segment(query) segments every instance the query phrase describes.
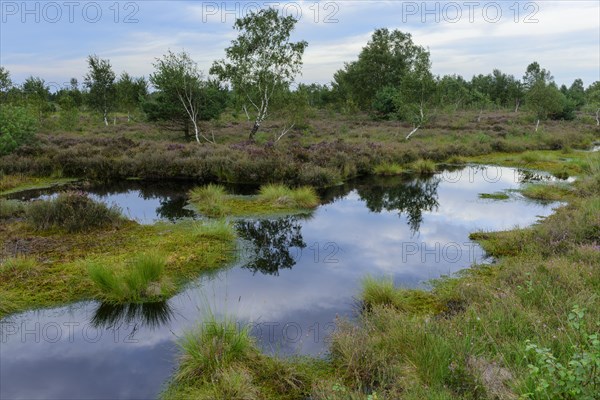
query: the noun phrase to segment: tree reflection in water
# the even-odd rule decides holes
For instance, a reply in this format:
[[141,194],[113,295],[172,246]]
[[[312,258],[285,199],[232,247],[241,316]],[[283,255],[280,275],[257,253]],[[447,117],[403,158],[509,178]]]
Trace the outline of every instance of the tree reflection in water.
[[379,213],[383,211],[398,211],[400,215],[405,214],[412,234],[414,235],[419,231],[423,218],[423,212],[436,210],[439,206],[437,190],[440,182],[440,178],[435,177],[427,179],[417,179],[410,181],[403,181],[393,178],[374,180],[372,184],[358,187],[357,191],[361,199],[365,201],[367,206],[371,211]]
[[93,327],[97,329],[114,329],[123,326],[127,327],[129,325],[134,326],[134,330],[141,327],[147,327],[151,329],[155,329],[170,322],[174,314],[173,310],[166,301],[166,302],[117,304],[101,303],[96,310],[90,322]]
[[250,242],[250,261],[244,267],[254,272],[260,272],[264,274],[274,275],[278,275],[280,269],[289,268],[293,267],[302,249],[306,247],[301,232],[301,225],[296,216],[291,216],[272,220],[252,220],[240,221],[235,224],[240,238]]

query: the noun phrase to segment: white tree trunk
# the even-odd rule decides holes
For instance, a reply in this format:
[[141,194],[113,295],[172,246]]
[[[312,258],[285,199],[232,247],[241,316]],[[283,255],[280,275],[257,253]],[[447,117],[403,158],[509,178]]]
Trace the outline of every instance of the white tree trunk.
[[131,119],[130,117],[130,113],[128,110],[127,119],[128,124],[129,123]]
[[295,124],[292,124],[290,127],[286,128],[284,128],[282,132],[276,137],[275,143],[276,143],[282,139],[280,138],[282,138],[293,128]]
[[406,137],[405,140],[408,140],[413,134],[417,132],[417,130],[421,127],[419,126],[415,127]]
[[538,119],[536,123],[535,133],[536,132],[538,132],[539,125],[540,123],[540,119]]
[[195,136],[197,143],[200,143],[200,135],[198,125],[196,121],[194,120],[192,120],[194,128],[195,134]]
[[600,108],[598,108],[596,112],[596,118],[597,126],[600,126]]
[[518,98],[516,101],[515,113],[517,113],[519,109],[520,104],[520,100]]
[[478,124],[481,120],[482,115],[483,111],[483,108],[481,108],[477,120]]

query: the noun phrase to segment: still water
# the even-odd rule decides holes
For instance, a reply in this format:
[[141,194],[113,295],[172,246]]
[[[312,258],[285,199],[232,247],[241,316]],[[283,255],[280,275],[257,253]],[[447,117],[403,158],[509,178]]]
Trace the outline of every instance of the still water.
[[[242,324],[249,324],[257,341],[266,352],[280,356],[294,354],[325,355],[327,348],[327,335],[333,331],[336,317],[351,317],[355,314],[361,279],[366,275],[391,277],[397,285],[408,287],[427,287],[428,280],[457,272],[475,263],[488,262],[481,248],[468,239],[469,232],[480,230],[500,230],[529,225],[550,214],[557,204],[531,202],[515,192],[524,181],[549,179],[546,175],[496,167],[468,167],[425,178],[364,178],[322,192],[323,205],[310,214],[259,220],[239,220],[235,222],[240,237],[235,263],[221,271],[200,277],[185,290],[165,303],[149,305],[108,306],[94,301],[82,302],[52,309],[35,310],[11,316],[0,322],[0,399],[138,399],[155,398],[176,367],[176,339],[187,329],[201,322],[209,312],[235,318]],[[199,218],[186,204],[186,193],[190,186],[182,183],[162,184],[128,182],[114,186],[85,188],[92,197],[120,206],[125,215],[143,224],[160,220],[175,222],[183,218]],[[508,200],[482,200],[477,194],[505,191],[511,196]],[[256,187],[230,187],[237,194],[251,194]],[[28,193],[29,198],[52,193]]]

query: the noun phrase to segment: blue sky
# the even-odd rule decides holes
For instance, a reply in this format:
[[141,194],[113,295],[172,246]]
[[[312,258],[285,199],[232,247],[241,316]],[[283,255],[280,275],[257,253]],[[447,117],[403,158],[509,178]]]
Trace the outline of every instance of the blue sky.
[[422,2],[400,1],[236,1],[18,1],[0,0],[0,64],[9,69],[14,81],[20,82],[30,75],[39,76],[59,86],[74,76],[81,81],[86,71],[86,56],[94,53],[111,60],[116,73],[126,71],[135,76],[148,75],[153,71],[152,62],[168,50],[189,52],[203,70],[207,71],[213,61],[223,57],[224,49],[235,36],[232,26],[235,19],[249,10],[272,5],[285,15],[293,15],[300,18],[293,38],[308,40],[309,44],[305,54],[303,74],[298,81],[328,83],[336,70],[342,67],[344,62],[354,60],[375,28],[384,27],[410,32],[415,42],[430,49],[433,72],[439,75],[457,73],[469,78],[474,74],[491,72],[494,67],[521,78],[527,65],[535,60],[552,72],[557,83],[569,85],[575,78],[582,78],[586,86],[600,79],[600,2],[594,1],[455,1]]

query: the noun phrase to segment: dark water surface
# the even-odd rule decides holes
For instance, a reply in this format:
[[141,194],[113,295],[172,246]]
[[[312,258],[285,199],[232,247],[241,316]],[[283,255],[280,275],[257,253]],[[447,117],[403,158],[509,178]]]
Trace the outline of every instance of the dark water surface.
[[[82,302],[58,308],[31,311],[8,317],[0,322],[0,399],[143,399],[156,397],[176,366],[176,340],[184,330],[202,322],[210,311],[218,316],[226,315],[251,325],[253,334],[265,351],[282,356],[292,354],[323,355],[327,348],[326,337],[333,329],[336,316],[353,317],[362,278],[366,275],[391,277],[399,286],[425,287],[428,280],[466,268],[475,262],[487,262],[481,248],[467,238],[469,233],[478,230],[500,230],[526,226],[551,213],[556,204],[543,204],[527,200],[510,189],[517,189],[523,180],[547,179],[543,176],[500,167],[468,167],[427,178],[407,179],[398,177],[360,179],[321,193],[324,204],[310,215],[261,220],[240,220],[235,223],[239,233],[238,259],[231,267],[199,278],[180,294],[162,304],[114,307],[93,302]],[[125,215],[144,223],[195,217],[193,211],[186,208],[186,193],[190,186],[179,183],[168,185],[128,182],[119,186],[89,188],[88,192],[98,199],[121,206]],[[509,200],[481,200],[477,194],[509,191]],[[242,194],[252,192],[255,188],[239,187],[234,190]]]

